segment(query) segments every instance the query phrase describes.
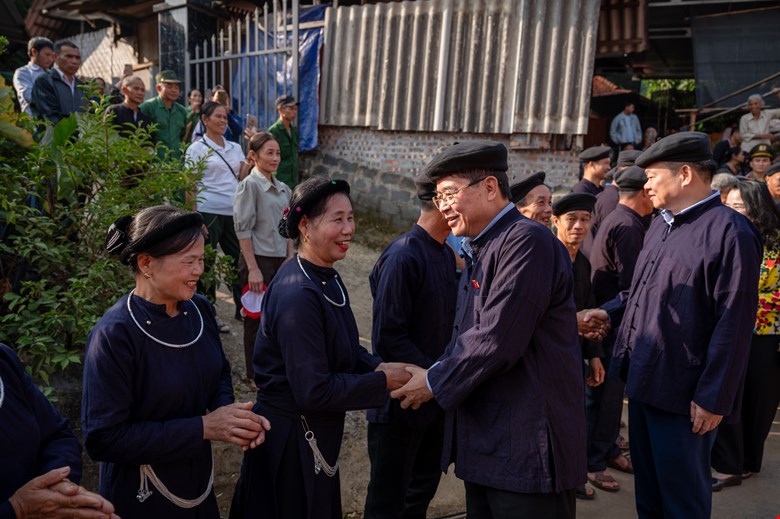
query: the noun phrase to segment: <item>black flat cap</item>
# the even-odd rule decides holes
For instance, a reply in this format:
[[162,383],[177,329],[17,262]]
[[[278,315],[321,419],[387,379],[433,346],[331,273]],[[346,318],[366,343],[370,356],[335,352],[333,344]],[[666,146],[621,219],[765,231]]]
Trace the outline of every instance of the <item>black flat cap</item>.
[[593,146],[581,152],[578,157],[581,162],[586,162],[600,160],[610,156],[612,149],[608,146]]
[[290,95],[284,95],[277,98],[275,103],[277,108],[281,106],[298,105],[294,97]]
[[765,143],[761,143],[753,147],[750,151],[749,157],[751,160],[756,157],[766,157],[770,158],[770,160],[774,159],[774,152],[771,146]]
[[765,174],[765,178],[771,177],[773,175],[777,173],[780,173],[780,162],[776,162],[769,167]]
[[633,166],[636,159],[642,152],[639,150],[624,150],[619,153],[615,167],[610,170],[606,175],[605,179],[608,181],[613,181],[619,169],[624,167]]
[[520,202],[531,190],[540,185],[543,185],[546,177],[546,173],[542,171],[533,174],[515,183],[510,186],[511,194],[511,200],[514,204]]
[[710,137],[706,133],[692,132],[681,132],[670,135],[654,143],[635,160],[635,165],[644,168],[659,162],[683,162],[688,163],[712,160],[712,151]]
[[615,178],[615,182],[618,186],[621,192],[626,191],[638,191],[642,190],[647,180],[644,168],[635,165],[627,168],[618,173]]
[[414,178],[414,182],[418,199],[426,201],[431,201],[436,194],[436,184],[426,176],[424,172],[419,172]]
[[507,150],[503,144],[493,141],[470,141],[457,143],[443,150],[430,161],[425,169],[426,176],[432,180],[455,173],[476,170],[508,171]]
[[595,205],[596,197],[588,193],[569,193],[556,201],[552,206],[553,215],[558,216],[574,211],[583,210],[593,212]]

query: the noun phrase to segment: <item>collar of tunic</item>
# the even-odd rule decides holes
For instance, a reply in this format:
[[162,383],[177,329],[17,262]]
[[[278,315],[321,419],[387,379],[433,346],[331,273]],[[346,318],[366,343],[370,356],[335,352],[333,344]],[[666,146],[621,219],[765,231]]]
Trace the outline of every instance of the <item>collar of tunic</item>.
[[697,208],[709,202],[715,198],[721,196],[717,190],[713,190],[711,195],[682,210],[675,215],[670,211],[663,209],[659,212],[664,220],[669,226],[671,228],[675,222],[675,218],[682,216],[694,211]]
[[506,207],[499,212],[491,221],[474,239],[464,238],[461,244],[461,247],[464,253],[470,257],[468,258],[473,258],[473,248],[472,244],[482,237],[505,215],[510,211],[514,209],[516,210],[514,205],[510,201]]

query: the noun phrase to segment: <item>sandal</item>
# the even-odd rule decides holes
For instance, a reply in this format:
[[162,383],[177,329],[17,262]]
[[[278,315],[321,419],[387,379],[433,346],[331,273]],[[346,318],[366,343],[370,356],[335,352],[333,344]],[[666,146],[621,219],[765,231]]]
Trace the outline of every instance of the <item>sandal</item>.
[[617,456],[606,461],[607,467],[626,473],[630,474],[634,473],[632,464],[630,459],[622,454]]
[[620,485],[611,475],[607,474],[603,471],[588,474],[588,480],[596,488],[609,492],[616,492],[620,490]]
[[588,500],[594,500],[596,496],[595,490],[591,486],[587,484],[582,485],[577,487],[575,491],[575,496],[577,499]]

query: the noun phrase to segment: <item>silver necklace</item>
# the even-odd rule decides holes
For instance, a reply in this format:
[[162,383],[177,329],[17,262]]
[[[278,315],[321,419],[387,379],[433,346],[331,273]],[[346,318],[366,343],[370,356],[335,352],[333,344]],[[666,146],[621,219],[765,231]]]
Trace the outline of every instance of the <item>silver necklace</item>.
[[[325,294],[324,289],[322,290],[322,294],[327,301],[333,305],[337,307],[341,307],[345,306],[346,302],[346,297],[342,287],[338,280],[338,276],[333,276],[341,293],[342,299],[342,303],[337,303],[331,299]],[[296,257],[299,267],[308,280],[313,281],[303,267],[300,259],[300,255],[297,255]],[[326,281],[322,281],[323,287],[326,283]]]
[[[172,348],[185,348],[190,346],[197,342],[201,338],[204,328],[204,322],[197,305],[190,300],[188,300],[194,307],[198,315],[200,322],[200,329],[195,339],[185,344],[173,344],[165,342],[155,337],[145,330],[137,320],[132,310],[130,302],[131,298],[135,291],[135,289],[133,289],[128,296],[127,301],[127,308],[131,318],[141,332],[155,342],[161,345]],[[151,324],[151,322],[147,320],[147,324]]]
[[2,378],[0,378],[0,408],[2,407],[4,399],[4,384]]

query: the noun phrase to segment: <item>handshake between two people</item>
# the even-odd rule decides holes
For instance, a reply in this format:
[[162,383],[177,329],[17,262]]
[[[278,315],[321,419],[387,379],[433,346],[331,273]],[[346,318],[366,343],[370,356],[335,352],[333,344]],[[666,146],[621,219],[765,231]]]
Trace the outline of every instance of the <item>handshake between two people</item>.
[[604,339],[611,329],[610,319],[606,311],[599,308],[593,309],[585,309],[577,312],[577,322],[579,335],[589,340],[600,341]]
[[390,391],[390,396],[401,401],[401,406],[404,410],[410,407],[416,410],[424,403],[433,398],[433,395],[427,385],[427,370],[412,364],[397,362],[383,363],[377,366],[376,371],[383,371],[387,378],[387,390]]

